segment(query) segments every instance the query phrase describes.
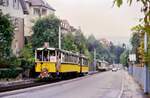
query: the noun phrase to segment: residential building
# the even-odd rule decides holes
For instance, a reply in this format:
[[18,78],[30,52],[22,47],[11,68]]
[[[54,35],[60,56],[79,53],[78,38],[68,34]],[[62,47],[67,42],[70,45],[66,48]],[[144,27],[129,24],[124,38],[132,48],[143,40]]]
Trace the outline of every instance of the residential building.
[[14,34],[14,38],[12,42],[12,46],[13,52],[15,55],[19,55],[19,52],[22,47],[23,49],[24,43],[24,14],[28,14],[28,13],[25,2],[24,0],[0,0],[0,10],[5,14],[9,14],[12,20],[14,27],[15,25]]
[[61,19],[61,32],[62,34],[71,33],[75,34],[77,32],[81,32],[80,26],[79,28],[80,29],[78,29],[73,26],[71,26],[67,20],[63,19],[62,21]]
[[55,14],[55,9],[52,8],[46,1],[42,0],[26,0],[26,4],[29,11],[29,15],[26,15],[25,18],[25,36],[31,36],[33,34],[32,29],[33,24],[34,26],[34,23],[38,18],[47,16],[47,15],[51,14]]
[[66,20],[61,20],[61,33],[64,34],[70,32],[71,32],[71,27],[68,21]]

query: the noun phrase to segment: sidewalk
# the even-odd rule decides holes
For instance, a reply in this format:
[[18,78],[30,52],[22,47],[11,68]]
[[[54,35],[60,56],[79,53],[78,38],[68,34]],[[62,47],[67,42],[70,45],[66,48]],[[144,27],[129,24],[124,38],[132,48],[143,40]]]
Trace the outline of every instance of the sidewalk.
[[150,98],[150,95],[149,97],[145,95],[144,94],[143,90],[141,88],[138,83],[134,80],[132,76],[131,76],[126,72],[124,72],[124,82],[123,80],[124,85],[123,92],[121,98]]

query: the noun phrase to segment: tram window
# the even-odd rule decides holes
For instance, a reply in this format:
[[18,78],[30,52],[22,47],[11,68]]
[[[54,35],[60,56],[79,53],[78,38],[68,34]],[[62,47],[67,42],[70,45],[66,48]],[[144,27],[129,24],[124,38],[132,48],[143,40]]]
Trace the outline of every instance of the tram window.
[[73,63],[73,56],[72,54],[70,59],[72,60],[69,62]]
[[62,62],[65,62],[65,54],[64,53],[60,54],[62,55]]
[[69,59],[70,57],[67,53],[67,62],[69,62]]
[[37,55],[36,59],[39,61],[42,61],[42,51],[36,51]]
[[71,58],[70,62],[73,63],[73,55],[71,55],[71,57],[70,60]]
[[55,50],[49,50],[49,61],[53,62],[57,62],[56,61],[57,57],[56,59],[56,54]]
[[48,51],[43,51],[43,59],[44,61],[48,61]]
[[58,54],[59,58],[60,60],[61,58],[61,53]]
[[50,50],[52,51],[50,51],[50,56],[55,56],[55,51]]
[[73,63],[75,63],[76,59],[75,55],[73,58]]
[[69,63],[71,58],[69,54],[68,53],[68,61]]
[[83,59],[83,65],[88,65],[88,60],[87,59]]

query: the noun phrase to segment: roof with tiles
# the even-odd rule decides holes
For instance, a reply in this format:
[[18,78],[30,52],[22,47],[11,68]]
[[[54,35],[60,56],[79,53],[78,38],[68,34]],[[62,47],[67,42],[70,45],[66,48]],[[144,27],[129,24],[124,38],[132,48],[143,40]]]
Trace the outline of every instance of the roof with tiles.
[[26,4],[25,0],[20,0],[21,6],[23,10],[24,14],[29,14]]
[[40,6],[45,7],[54,11],[56,10],[50,6],[46,1],[42,0],[27,0],[25,1],[31,4],[31,6]]

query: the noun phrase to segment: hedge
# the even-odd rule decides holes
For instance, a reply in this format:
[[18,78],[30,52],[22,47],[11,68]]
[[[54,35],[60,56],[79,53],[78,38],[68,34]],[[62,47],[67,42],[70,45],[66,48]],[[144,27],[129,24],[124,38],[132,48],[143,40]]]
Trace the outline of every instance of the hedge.
[[15,78],[23,71],[22,68],[12,68],[14,69],[6,68],[0,68],[0,79],[5,78]]

